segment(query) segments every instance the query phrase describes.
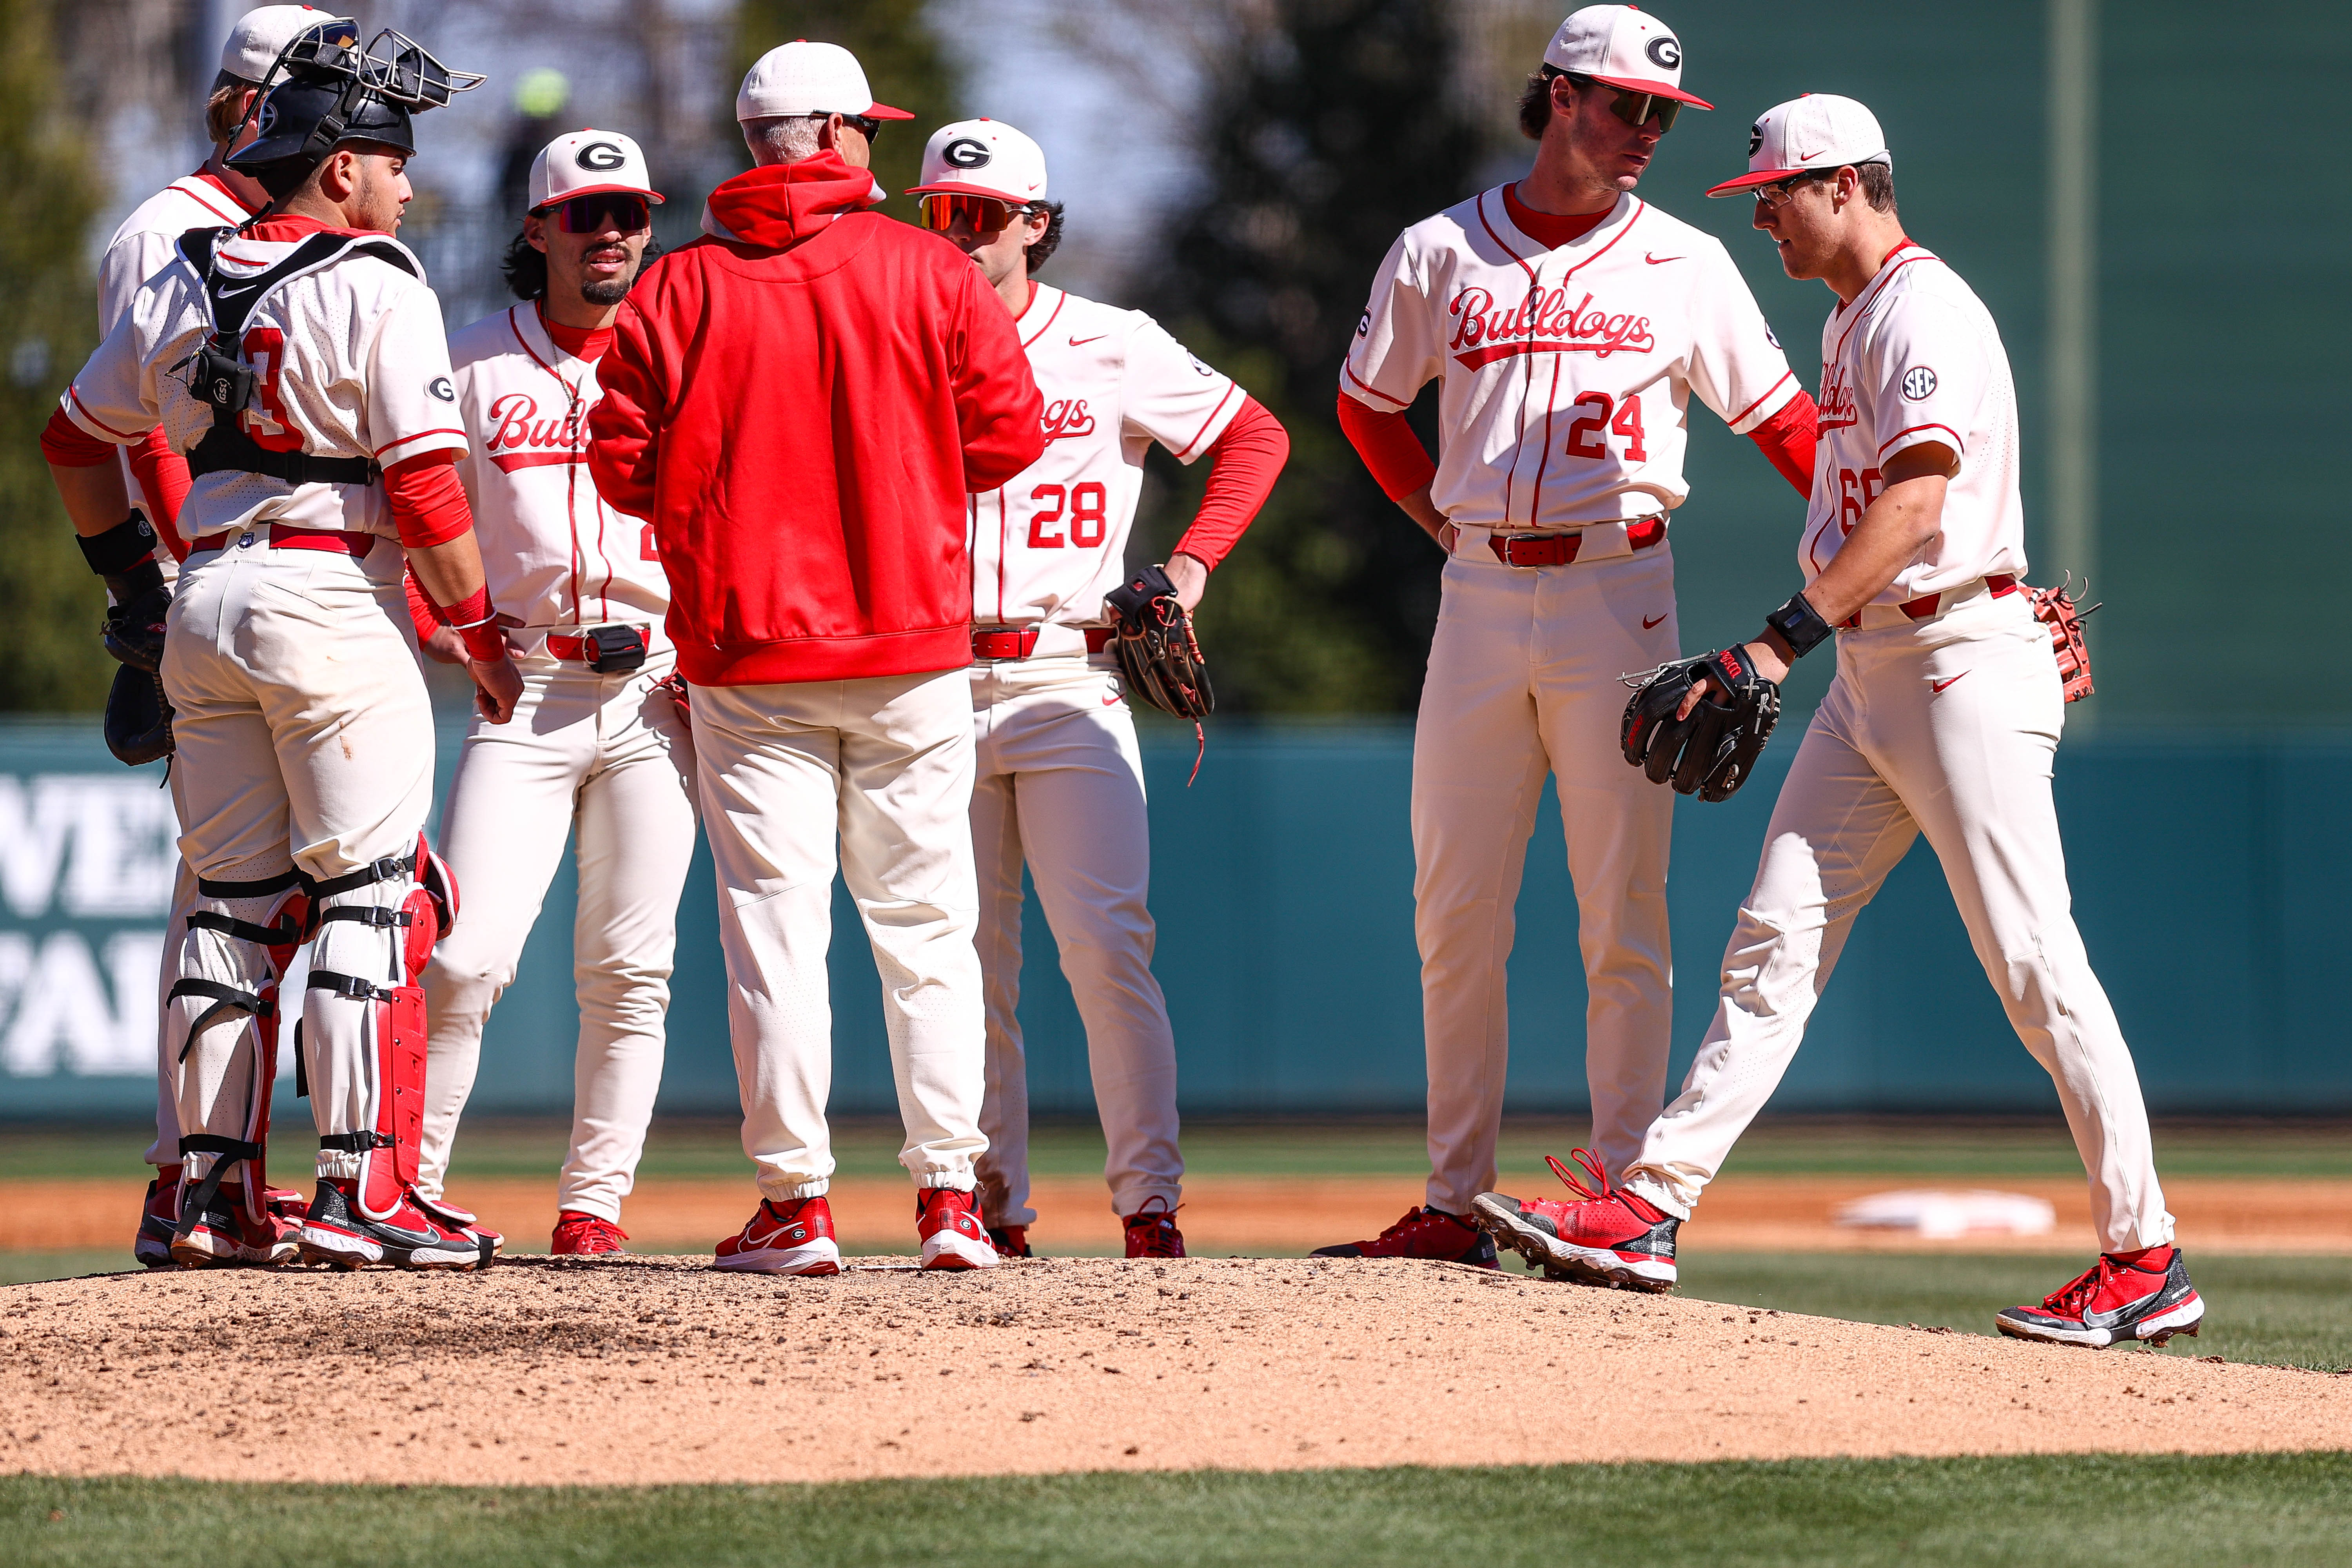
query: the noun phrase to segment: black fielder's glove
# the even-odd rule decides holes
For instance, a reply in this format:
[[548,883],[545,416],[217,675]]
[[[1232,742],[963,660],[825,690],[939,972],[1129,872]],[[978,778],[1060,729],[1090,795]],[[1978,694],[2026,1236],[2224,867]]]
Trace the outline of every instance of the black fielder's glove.
[[[1780,686],[1757,673],[1743,648],[1731,647],[1701,657],[1674,661],[1623,680],[1636,689],[1624,713],[1620,737],[1627,763],[1643,769],[1652,783],[1670,783],[1677,792],[1716,803],[1728,798],[1745,783],[1777,721],[1780,709]],[[1708,676],[1730,695],[1726,699],[1712,692],[1701,698],[1685,719],[1675,717],[1685,696]]]
[[1117,633],[1112,647],[1129,688],[1153,707],[1196,724],[1213,710],[1214,700],[1190,616],[1178,600],[1173,584],[1162,567],[1154,564],[1132,574],[1127,583],[1105,595],[1105,606],[1113,617]]
[[172,726],[173,711],[165,696],[160,677],[151,671],[125,666],[116,671],[104,712],[103,733],[109,751],[125,765],[139,766],[172,754],[174,746]]

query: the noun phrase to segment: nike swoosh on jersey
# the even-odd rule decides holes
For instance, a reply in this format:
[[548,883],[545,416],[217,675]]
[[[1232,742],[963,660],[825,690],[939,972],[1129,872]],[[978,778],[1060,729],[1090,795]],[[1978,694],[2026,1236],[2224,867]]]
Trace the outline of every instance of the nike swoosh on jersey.
[[1642,622],[1643,629],[1653,629],[1666,618],[1666,615],[1663,614],[1654,618],[1644,617]]
[[250,291],[262,286],[259,281],[236,286],[222,285],[217,288],[216,292],[223,296],[234,295]]
[[1931,692],[1939,693],[1964,677],[1969,671],[1965,671],[1940,681],[1930,680]]
[[1068,341],[1068,346],[1076,347],[1100,340],[1108,334],[1096,334],[1089,337],[1084,338],[1071,337]]
[[1687,258],[1685,257],[1678,256],[1664,258],[1657,258],[1645,252],[1644,259],[1647,264],[1654,265],[1659,265]]

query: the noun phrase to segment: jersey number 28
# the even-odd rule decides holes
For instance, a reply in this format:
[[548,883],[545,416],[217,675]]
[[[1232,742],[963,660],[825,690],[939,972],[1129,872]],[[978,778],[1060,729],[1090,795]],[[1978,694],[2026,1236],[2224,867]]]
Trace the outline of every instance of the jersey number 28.
[[[1101,482],[1086,481],[1068,488],[1055,484],[1040,485],[1034,489],[1030,499],[1042,504],[1032,515],[1027,542],[1030,548],[1097,547],[1103,542],[1107,529],[1107,489]],[[1067,538],[1057,528],[1065,520],[1066,500],[1067,508]]]

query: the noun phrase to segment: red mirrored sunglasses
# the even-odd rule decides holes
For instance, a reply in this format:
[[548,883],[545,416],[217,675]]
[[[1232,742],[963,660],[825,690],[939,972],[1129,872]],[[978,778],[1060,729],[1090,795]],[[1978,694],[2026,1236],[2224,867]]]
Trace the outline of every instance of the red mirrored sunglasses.
[[541,210],[556,219],[560,230],[570,235],[594,234],[612,227],[629,235],[650,228],[650,203],[642,195],[623,192],[603,192],[573,197]]
[[1013,215],[1033,216],[1038,209],[1033,205],[1009,203],[1003,200],[962,194],[936,194],[923,196],[919,211],[923,228],[944,234],[952,228],[959,216],[966,219],[973,232],[980,234],[1001,233],[1009,224]]

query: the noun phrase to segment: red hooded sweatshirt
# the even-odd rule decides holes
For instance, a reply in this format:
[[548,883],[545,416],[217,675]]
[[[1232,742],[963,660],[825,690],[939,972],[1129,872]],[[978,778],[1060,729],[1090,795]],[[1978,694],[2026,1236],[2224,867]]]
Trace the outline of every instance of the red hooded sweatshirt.
[[966,493],[997,489],[1043,453],[1042,402],[1012,320],[971,261],[945,239],[865,210],[876,197],[872,177],[832,153],[752,170],[720,185],[709,199],[709,226],[724,231],[656,259],[618,311],[612,345],[598,367],[603,397],[591,416],[590,472],[613,508],[649,521],[673,595],[666,626],[690,683],[740,685],[867,678],[961,668],[971,661]]

